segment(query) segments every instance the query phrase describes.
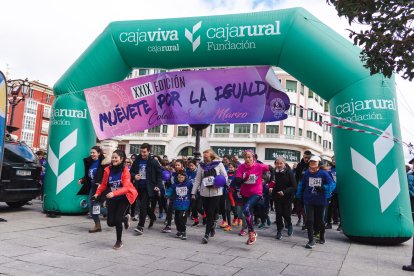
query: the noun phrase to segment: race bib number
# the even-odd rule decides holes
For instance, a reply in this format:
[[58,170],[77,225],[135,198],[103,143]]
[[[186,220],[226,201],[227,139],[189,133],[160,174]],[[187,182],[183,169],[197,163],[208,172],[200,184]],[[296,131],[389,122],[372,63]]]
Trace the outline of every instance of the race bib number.
[[142,180],[146,180],[146,166],[141,166],[139,170],[139,175],[140,173],[141,177],[140,179]]
[[188,190],[187,187],[176,187],[176,195],[180,197],[183,197],[187,195],[188,194]]
[[93,205],[92,212],[93,215],[99,215],[100,213],[100,205]]
[[209,177],[204,177],[202,181],[202,183],[205,187],[209,187],[214,185],[214,176],[207,176]]
[[338,182],[336,180],[336,173],[332,173],[332,175],[334,182]]
[[322,185],[322,178],[316,178],[310,177],[309,180],[309,186],[312,187],[321,187]]
[[248,179],[243,183],[247,184],[256,184],[256,180],[259,178],[254,174],[250,174],[252,175],[249,175]]

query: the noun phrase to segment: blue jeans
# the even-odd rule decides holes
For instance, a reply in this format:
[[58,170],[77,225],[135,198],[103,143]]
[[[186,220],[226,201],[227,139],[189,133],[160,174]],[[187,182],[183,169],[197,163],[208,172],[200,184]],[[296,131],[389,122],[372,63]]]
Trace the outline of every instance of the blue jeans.
[[249,233],[250,232],[254,232],[252,216],[251,214],[252,214],[253,207],[257,204],[262,197],[263,196],[257,195],[252,195],[249,197],[243,197],[243,203],[244,201],[243,209],[243,213],[245,217]]
[[[95,223],[101,222],[100,221],[99,214],[93,214],[93,203],[91,199],[92,197],[96,192],[97,188],[91,187],[90,191],[89,192],[88,200],[89,212],[93,219]],[[95,204],[100,204],[102,210],[102,204],[96,202]]]

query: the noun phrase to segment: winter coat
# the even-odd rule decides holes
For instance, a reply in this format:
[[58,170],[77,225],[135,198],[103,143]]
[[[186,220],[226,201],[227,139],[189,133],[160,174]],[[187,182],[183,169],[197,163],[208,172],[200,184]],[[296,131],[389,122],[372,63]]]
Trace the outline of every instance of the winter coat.
[[[288,199],[293,199],[294,195],[295,195],[297,187],[297,183],[295,177],[290,169],[286,167],[282,172],[277,172],[275,169],[274,175],[274,179],[273,181],[269,183],[269,188],[273,188],[272,195],[272,196],[275,200]],[[282,197],[277,193],[281,191],[282,191],[284,195]]]
[[[115,197],[123,195],[127,195],[126,196],[130,204],[134,202],[138,195],[138,193],[134,186],[133,185],[132,186],[130,173],[127,167],[124,167],[124,168],[121,175],[121,180],[122,188],[119,189],[113,192],[114,196]],[[104,171],[104,176],[103,174],[102,182],[98,187],[97,192],[96,190],[96,195],[100,196],[102,193],[107,192],[108,188],[108,182],[110,174],[110,167],[106,167]]]
[[[162,183],[162,170],[161,166],[157,160],[152,156],[150,155],[148,158],[146,168],[146,186],[148,194],[151,197],[155,195],[154,190],[155,187],[157,187],[161,190],[163,186]],[[141,155],[138,155],[134,161],[130,169],[131,179],[132,183],[136,182],[135,181],[135,175],[140,173],[139,172],[139,163],[142,159],[143,160]]]
[[[80,195],[89,195],[89,194],[91,187],[91,180],[88,174],[89,170],[90,167],[93,162],[92,157],[88,157],[83,159],[84,167],[84,176],[80,179],[82,183],[82,187],[81,188],[77,194]],[[96,190],[96,189],[101,182],[104,173],[104,169],[109,166],[109,165],[111,161],[109,157],[105,157],[101,154],[98,159],[100,160],[100,164],[98,166],[95,176],[94,181],[96,185],[95,185],[94,189]]]
[[206,183],[207,177],[214,177],[218,175],[222,175],[227,179],[227,173],[222,163],[218,161],[214,161],[208,164],[201,163],[198,165],[197,174],[195,179],[193,183],[192,195],[196,195],[198,188],[200,188],[200,195],[203,197],[212,197],[219,196],[223,195],[223,187],[217,188],[213,186],[215,185],[210,186],[206,186],[202,183]]

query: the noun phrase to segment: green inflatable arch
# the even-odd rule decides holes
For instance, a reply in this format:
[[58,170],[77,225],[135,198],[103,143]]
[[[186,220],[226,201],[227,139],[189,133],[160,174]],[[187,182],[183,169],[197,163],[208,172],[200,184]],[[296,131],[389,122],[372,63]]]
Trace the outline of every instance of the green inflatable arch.
[[[364,68],[359,58],[360,50],[302,8],[255,13],[204,17],[116,22],[111,23],[104,31],[65,73],[54,86],[55,99],[49,140],[48,165],[46,176],[44,208],[45,212],[78,213],[85,211],[85,197],[76,195],[79,189],[77,181],[83,174],[82,158],[88,155],[89,150],[95,143],[95,136],[83,93],[83,89],[123,80],[135,68],[177,68],[270,65],[281,67],[329,102],[332,115],[366,124],[381,129],[389,135],[400,136],[394,79],[388,79],[381,75],[370,76],[369,71]],[[395,244],[411,239],[413,228],[404,164],[402,146],[390,139],[334,128],[333,133],[334,147],[337,163],[337,175],[343,231],[349,237],[358,241],[379,244]],[[350,126],[345,122],[336,120],[332,123]]]

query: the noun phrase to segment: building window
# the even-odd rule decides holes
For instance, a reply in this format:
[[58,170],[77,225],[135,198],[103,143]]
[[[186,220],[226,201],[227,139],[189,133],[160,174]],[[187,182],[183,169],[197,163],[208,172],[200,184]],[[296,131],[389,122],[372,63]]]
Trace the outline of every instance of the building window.
[[165,146],[163,145],[152,145],[152,149],[151,152],[155,155],[164,155],[165,153]]
[[43,118],[50,118],[51,111],[51,107],[47,106],[44,106],[43,113]]
[[41,149],[45,149],[47,148],[48,136],[40,136],[40,147]]
[[139,76],[147,75],[148,73],[148,69],[139,69],[138,72]]
[[234,127],[234,133],[250,133],[250,124],[235,124]]
[[317,139],[317,134],[315,133],[313,133],[313,141],[315,141],[316,143]]
[[290,80],[286,80],[286,91],[288,92],[292,92],[296,93],[297,91],[297,82],[295,81]]
[[25,101],[25,113],[35,115],[37,114],[37,102],[30,99]]
[[47,94],[46,99],[46,103],[50,104],[51,102],[51,95]]
[[312,131],[307,131],[307,138],[312,139]]
[[178,129],[177,136],[188,136],[188,126],[178,126]]
[[33,142],[34,134],[33,132],[22,131],[21,134],[21,140],[25,142],[29,147],[32,147],[33,146]]
[[321,144],[322,144],[322,137],[318,135],[318,143]]
[[308,120],[312,120],[313,116],[313,110],[312,109],[308,109],[307,114],[307,118]]
[[130,147],[130,154],[140,154],[140,145],[135,144],[131,144]]
[[315,101],[318,102],[319,102],[319,96],[315,94]]
[[303,119],[304,113],[304,111],[303,106],[300,106],[299,113],[299,117]]
[[214,133],[218,133],[221,134],[226,133],[230,133],[230,125],[228,124],[223,125],[219,124],[215,125],[214,126]]
[[278,134],[279,132],[279,125],[266,125],[266,133],[269,134]]
[[316,111],[313,113],[313,121],[317,121],[318,119],[318,115]]
[[49,121],[43,120],[42,121],[41,133],[48,133],[49,129]]
[[299,128],[298,135],[301,136],[303,135],[303,129],[301,128]]
[[285,126],[284,129],[284,134],[287,135],[294,136],[295,134],[295,127],[287,126]]
[[148,133],[160,133],[161,129],[161,126],[155,126],[155,127],[148,129]]
[[289,115],[294,116],[296,116],[296,104],[291,104],[290,107],[289,111]]
[[300,94],[303,95],[304,95],[304,85],[303,84],[299,85],[301,86],[300,90]]
[[332,142],[329,142],[329,149],[332,149]]
[[327,140],[323,140],[323,148],[328,148],[328,141]]
[[23,126],[24,129],[30,130],[34,130],[35,128],[35,124],[36,118],[31,116],[24,115]]
[[308,94],[308,98],[313,98],[314,96],[314,92],[313,91],[309,89]]
[[258,124],[253,124],[253,133],[258,133]]
[[191,128],[191,136],[194,137],[196,136],[197,131],[195,129]]
[[33,89],[30,88],[28,93],[28,97],[31,98],[33,98],[33,92],[34,94]]
[[168,125],[162,125],[162,133],[167,133],[168,131]]
[[320,98],[320,106],[324,107],[322,106],[324,106],[324,102],[322,98]]

